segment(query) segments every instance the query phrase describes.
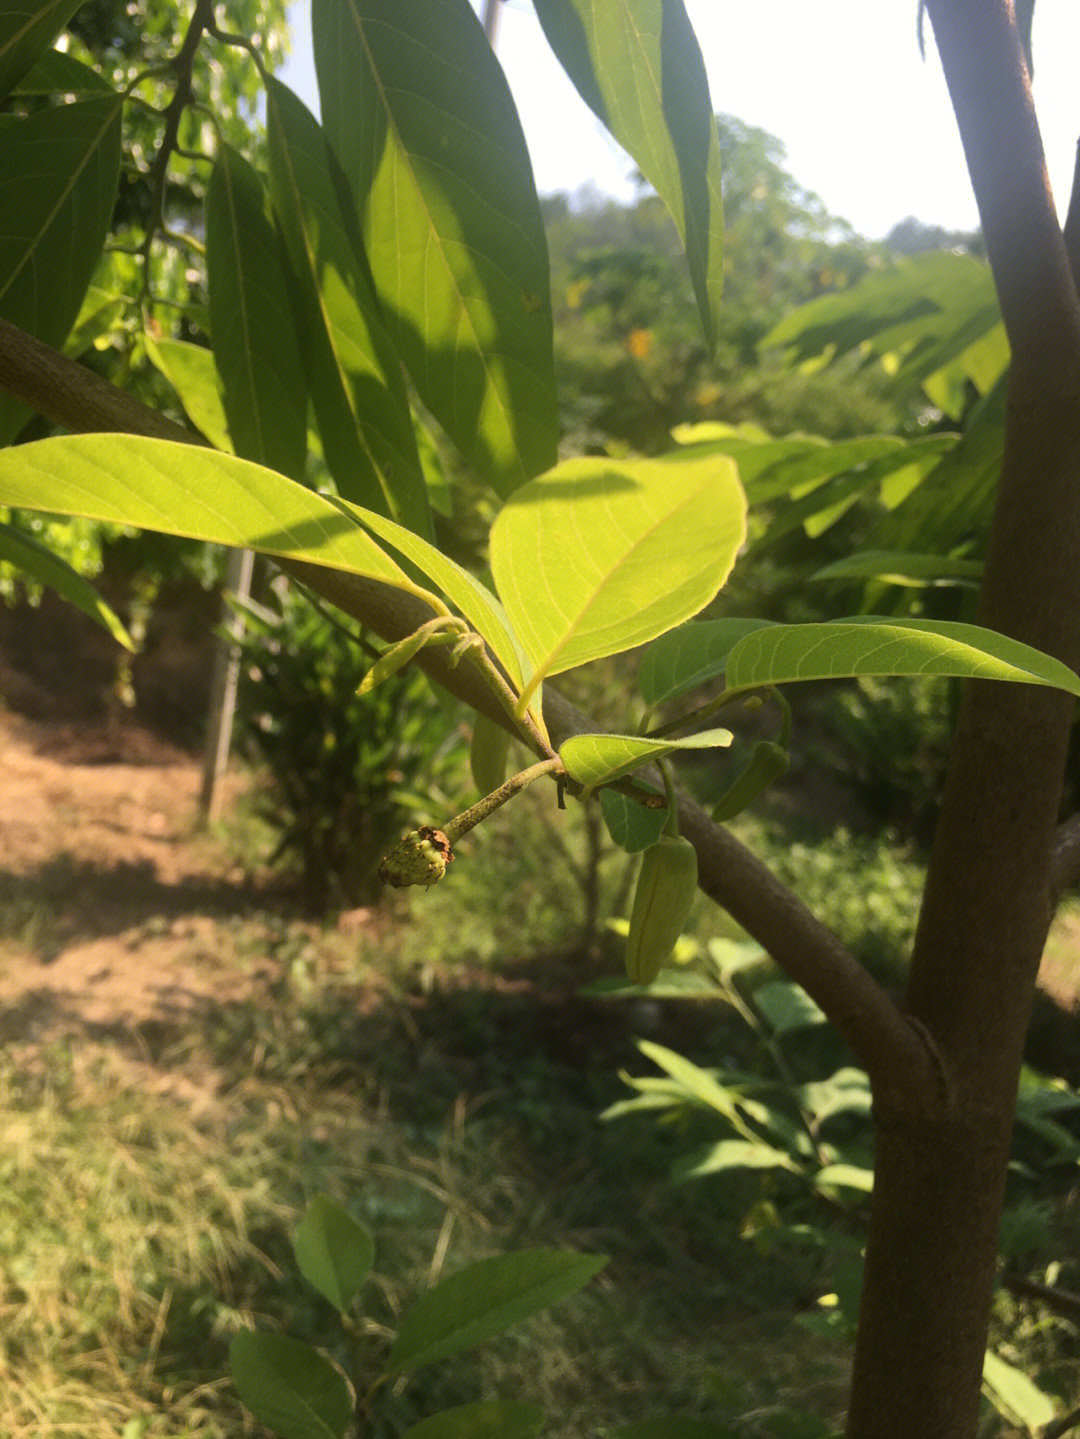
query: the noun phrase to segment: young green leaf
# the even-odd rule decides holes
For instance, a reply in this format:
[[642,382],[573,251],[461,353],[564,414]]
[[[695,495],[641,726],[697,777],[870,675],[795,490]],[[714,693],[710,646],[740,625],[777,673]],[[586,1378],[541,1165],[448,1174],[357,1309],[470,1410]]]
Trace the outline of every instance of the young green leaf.
[[125,648],[134,653],[135,646],[123,625],[112,609],[102,600],[92,585],[66,562],[33,537],[5,523],[0,523],[0,560],[7,561],[39,583],[49,586],[101,625]]
[[606,1257],[551,1250],[531,1250],[501,1255],[474,1263],[445,1279],[421,1296],[404,1317],[387,1362],[386,1373],[397,1374],[408,1372],[471,1347],[515,1325],[582,1288],[607,1262]]
[[534,1439],[543,1427],[545,1414],[536,1406],[516,1401],[491,1400],[475,1402],[437,1413],[412,1426],[401,1435],[401,1439]]
[[650,809],[613,789],[603,789],[598,798],[605,823],[613,841],[629,853],[638,853],[656,842],[668,818],[667,807]]
[[229,1348],[230,1365],[240,1398],[255,1417],[283,1439],[342,1439],[352,1416],[352,1400],[345,1378],[321,1353],[310,1346],[282,1334],[245,1331],[234,1334]]
[[422,399],[472,467],[504,495],[555,461],[557,425],[552,349],[552,323],[546,243],[527,148],[505,77],[467,0],[313,0],[312,19],[323,123],[358,206],[361,233],[390,333]]
[[[39,109],[25,118],[5,117],[0,175],[0,250],[0,317],[55,347],[61,346],[77,316],[105,240],[113,210],[119,173],[122,98],[110,92],[100,98]],[[0,445],[12,439],[30,414],[27,408],[0,390]]]
[[715,348],[723,274],[723,218],[719,139],[704,63],[682,0],[619,0],[618,4],[597,5],[594,0],[535,0],[537,15],[552,48],[586,103],[632,156],[672,214],[688,258],[692,281],[710,352]]
[[588,789],[614,781],[656,760],[678,751],[723,747],[731,744],[733,736],[728,730],[714,729],[678,739],[649,738],[640,736],[597,733],[577,735],[566,741],[559,747],[559,755],[570,776]]
[[226,452],[233,451],[226,418],[220,378],[212,351],[204,346],[168,338],[155,338],[144,332],[143,341],[150,361],[175,389],[190,420],[216,449]]
[[32,5],[23,0],[0,0],[0,98],[4,97],[46,52],[79,5],[82,0],[36,0]]
[[221,377],[232,445],[237,454],[302,481],[306,467],[307,399],[304,372],[287,292],[287,282],[276,235],[266,213],[267,200],[261,180],[245,159],[227,144],[220,145],[206,194],[206,241],[210,323],[214,341],[214,358]]
[[276,79],[268,83],[267,127],[270,153],[270,192],[296,281],[295,298],[304,359],[327,464],[341,496],[392,517],[421,534],[431,536],[431,517],[401,365],[386,333],[368,269],[350,235],[331,168],[331,157],[323,130],[301,101]]
[[739,641],[729,653],[726,668],[728,693],[790,681],[865,675],[946,676],[1003,680],[1056,687],[1080,697],[1080,678],[1064,664],[1033,648],[982,627],[953,622],[859,617],[835,622],[795,625],[776,625],[756,630]]
[[371,1271],[374,1261],[374,1244],[369,1232],[340,1206],[325,1196],[314,1197],[294,1234],[293,1244],[298,1266],[305,1279],[342,1313],[348,1311]]
[[661,458],[622,461],[588,458],[567,461],[515,493],[500,512],[491,531],[491,565],[496,588],[533,667],[525,695],[548,676],[643,643],[689,618],[710,601],[726,581],[745,535],[745,499],[732,462],[724,456],[697,457],[690,451]]
[[0,505],[98,519],[300,560],[385,582],[425,599],[437,614],[447,610],[438,597],[419,587],[339,506],[279,474],[252,463],[199,446],[120,434],[99,434],[53,438],[0,451]]

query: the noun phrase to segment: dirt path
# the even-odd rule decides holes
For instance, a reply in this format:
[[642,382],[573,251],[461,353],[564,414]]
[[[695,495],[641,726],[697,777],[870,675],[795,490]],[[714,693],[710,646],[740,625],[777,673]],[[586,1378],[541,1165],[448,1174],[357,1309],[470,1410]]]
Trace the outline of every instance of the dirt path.
[[[174,1024],[232,1000],[255,998],[279,977],[274,963],[252,952],[250,924],[245,958],[230,944],[228,920],[246,914],[257,925],[267,901],[238,868],[227,869],[220,849],[194,831],[201,769],[193,758],[142,731],[125,732],[116,743],[100,728],[47,724],[0,712],[0,1038],[6,1042],[39,1041],[65,1033],[134,1028],[156,1021]],[[1040,978],[1043,991],[1060,1006],[1071,1010],[1080,994],[1080,909],[1066,910],[1052,933]]]

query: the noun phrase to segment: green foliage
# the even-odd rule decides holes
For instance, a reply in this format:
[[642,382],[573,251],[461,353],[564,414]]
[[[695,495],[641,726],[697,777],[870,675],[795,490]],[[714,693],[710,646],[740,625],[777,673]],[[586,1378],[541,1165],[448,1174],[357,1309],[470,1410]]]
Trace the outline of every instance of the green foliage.
[[414,819],[416,809],[448,804],[440,785],[459,781],[464,744],[447,707],[418,673],[397,675],[369,694],[356,693],[372,661],[363,638],[347,634],[289,589],[280,593],[281,619],[247,610],[247,630],[241,644],[244,683],[240,698],[246,748],[267,768],[273,783],[264,810],[280,837],[277,850],[300,858],[308,902],[317,910],[329,903],[352,905],[374,902],[380,894],[376,871],[384,853]]

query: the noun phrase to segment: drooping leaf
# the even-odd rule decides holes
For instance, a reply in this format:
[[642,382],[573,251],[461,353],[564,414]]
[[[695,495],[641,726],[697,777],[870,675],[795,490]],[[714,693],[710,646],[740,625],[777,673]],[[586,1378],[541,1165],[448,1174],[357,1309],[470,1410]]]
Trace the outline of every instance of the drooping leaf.
[[715,348],[723,274],[723,219],[719,138],[704,63],[682,0],[623,0],[599,6],[594,0],[534,0],[537,15],[551,46],[584,100],[636,162],[670,211],[682,239],[710,353]]
[[[6,218],[0,226],[0,316],[56,348],[61,346],[76,318],[102,248],[112,215],[119,173],[121,97],[111,93],[101,98],[42,109],[25,118],[0,116],[0,215]],[[0,445],[12,439],[31,413],[26,407],[0,391]]]
[[504,495],[554,462],[557,430],[547,252],[539,205],[519,118],[501,69],[467,0],[314,0],[312,19],[323,123],[354,196],[365,248],[390,333],[422,399],[472,467]]
[[471,1347],[515,1325],[582,1288],[607,1262],[607,1257],[552,1250],[531,1250],[501,1255],[474,1263],[446,1278],[422,1295],[405,1315],[385,1367],[390,1375],[408,1372]]
[[239,1331],[231,1339],[229,1355],[234,1381],[244,1405],[264,1424],[283,1439],[342,1439],[352,1416],[352,1401],[345,1378],[321,1353],[310,1346],[282,1334]]
[[156,339],[146,333],[144,341],[148,357],[175,389],[190,420],[215,448],[224,452],[232,452],[233,448],[228,429],[222,393],[221,380],[212,351],[204,346],[168,338]]
[[748,1140],[723,1140],[702,1147],[675,1162],[671,1167],[672,1181],[684,1182],[733,1169],[783,1169],[799,1173],[799,1166],[787,1153],[763,1142]]
[[526,695],[547,676],[648,641],[690,617],[711,600],[726,580],[745,535],[745,499],[732,462],[721,456],[698,457],[685,451],[660,459],[616,461],[588,458],[567,461],[515,493],[499,513],[491,533],[491,565],[496,588],[533,667]]
[[255,464],[199,446],[109,433],[54,438],[0,450],[0,505],[103,520],[309,562],[385,582],[424,598],[436,613],[446,612],[440,599],[419,587],[339,506],[279,474]]
[[667,739],[605,733],[579,734],[564,742],[558,752],[570,776],[588,789],[614,781],[656,760],[676,752],[728,746],[733,740],[732,732],[722,729],[713,729],[677,739]]
[[47,585],[105,628],[122,645],[134,653],[135,646],[123,625],[112,609],[102,600],[93,586],[64,560],[34,538],[6,523],[0,523],[0,560],[8,562],[40,584]]
[[225,410],[235,453],[300,480],[306,471],[306,384],[277,236],[266,214],[266,195],[261,181],[246,159],[222,142],[209,183],[206,198],[206,239],[209,311],[215,361],[223,382]]
[[681,1086],[686,1096],[707,1107],[714,1109],[730,1120],[737,1119],[737,1097],[730,1088],[720,1083],[712,1074],[698,1066],[684,1056],[651,1041],[638,1041],[638,1049]]
[[374,1261],[374,1244],[369,1232],[340,1206],[326,1196],[321,1195],[314,1198],[294,1234],[293,1244],[298,1266],[304,1278],[341,1312],[348,1311],[371,1271]]
[[0,99],[7,95],[31,68],[50,48],[53,42],[82,0],[0,0]]
[[543,1427],[545,1415],[537,1406],[516,1401],[491,1400],[471,1403],[435,1414],[412,1426],[402,1434],[401,1439],[534,1439]]
[[660,636],[647,648],[640,661],[637,677],[639,691],[649,707],[659,706],[723,673],[727,657],[735,643],[754,630],[769,625],[769,620],[731,618],[718,620],[690,621]]
[[342,497],[389,516],[430,539],[432,523],[401,366],[387,336],[368,270],[347,230],[324,133],[306,107],[280,81],[269,80],[267,122],[270,153],[270,193],[296,280],[295,302],[305,364],[328,467]]
[[866,675],[923,676],[931,675],[1002,680],[1057,687],[1080,697],[1080,678],[1064,664],[1018,641],[977,626],[951,622],[901,619],[889,620],[861,616],[841,621],[798,625],[776,625],[756,630],[738,642],[727,657],[726,672],[728,692],[793,681]]

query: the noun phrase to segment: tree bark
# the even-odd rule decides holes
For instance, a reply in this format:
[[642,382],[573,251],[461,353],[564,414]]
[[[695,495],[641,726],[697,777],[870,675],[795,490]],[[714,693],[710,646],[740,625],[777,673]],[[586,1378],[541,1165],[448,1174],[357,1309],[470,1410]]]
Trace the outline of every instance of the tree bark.
[[[972,683],[965,687],[913,954],[907,1007],[940,1058],[946,1085],[939,1096],[875,1092],[875,1184],[847,1434],[852,1439],[974,1439],[1018,1078],[1036,976],[1062,866],[1054,867],[1057,819],[1074,704],[1070,697],[1029,687]],[[961,132],[1012,353],[1004,458],[979,607],[980,622],[1049,652],[1075,668],[1080,652],[1080,311],[1049,189],[1024,63],[1008,0],[928,0],[930,14]]]

